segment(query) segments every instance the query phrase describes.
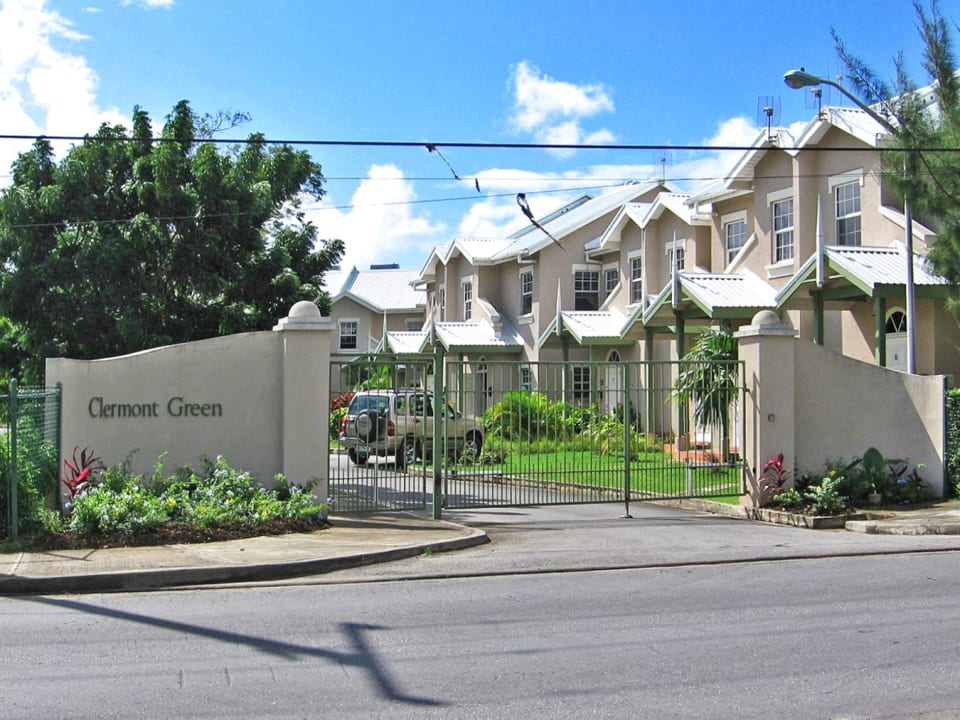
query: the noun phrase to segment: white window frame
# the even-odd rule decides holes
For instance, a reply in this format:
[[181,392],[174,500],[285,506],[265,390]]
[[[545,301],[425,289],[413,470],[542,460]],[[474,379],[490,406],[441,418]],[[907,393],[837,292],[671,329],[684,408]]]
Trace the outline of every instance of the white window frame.
[[573,265],[574,283],[574,296],[575,310],[578,297],[587,298],[589,290],[584,290],[582,281],[592,280],[593,290],[591,295],[593,302],[593,310],[599,309],[600,301],[600,272],[598,268],[594,266],[587,266]]
[[437,314],[435,319],[441,321],[445,320],[445,285],[440,284],[437,291],[438,305]]
[[571,369],[571,397],[574,405],[578,405],[581,407],[590,407],[592,403],[592,374],[590,365],[573,365]]
[[[359,350],[359,318],[347,318],[338,320],[339,339],[338,348],[341,350]],[[344,346],[344,338],[353,337],[353,347]],[[345,327],[350,325],[354,328],[352,334],[344,332]]]
[[666,251],[669,260],[669,268],[671,276],[675,266],[678,271],[684,269],[685,263],[685,252],[686,238],[678,239],[667,244]]
[[[533,308],[535,281],[534,274],[532,269],[525,269],[520,272],[520,315],[528,315],[532,314]],[[529,278],[529,289],[524,288],[525,278]],[[529,299],[529,308],[524,307]]]
[[[835,229],[837,245],[848,246],[860,246],[862,242],[862,199],[861,184],[856,181],[838,184],[833,189],[836,222]],[[845,193],[849,190],[855,190],[855,195],[841,198],[841,193]]]
[[405,320],[405,327],[408,332],[416,332],[420,330],[423,326],[423,321],[421,318],[413,317],[406,317]]
[[[605,264],[602,268],[602,279],[605,295],[610,295],[620,283],[619,268],[617,264]],[[611,285],[611,279],[613,280]]]
[[643,258],[641,252],[636,252],[628,254],[629,280],[629,304],[636,304],[641,302],[643,298]]
[[[771,204],[771,233],[773,244],[773,263],[781,263],[792,262],[795,257],[795,243],[794,220],[795,205],[794,198],[790,196],[775,200]],[[777,228],[778,218],[778,209],[789,203],[789,211],[780,213],[780,220],[786,223],[781,227]],[[783,219],[788,217],[788,222]]]
[[[723,240],[725,262],[726,266],[733,262],[742,249],[747,243],[747,214],[745,210],[728,214],[721,216],[721,229]],[[730,243],[731,239],[730,230],[734,225],[742,225],[742,233],[740,243],[733,248]]]
[[465,321],[472,319],[473,291],[473,282],[472,278],[461,279],[461,294],[463,301],[463,312],[462,319]]
[[531,365],[519,365],[518,372],[518,381],[520,390],[525,391],[529,391],[533,389],[533,378]]

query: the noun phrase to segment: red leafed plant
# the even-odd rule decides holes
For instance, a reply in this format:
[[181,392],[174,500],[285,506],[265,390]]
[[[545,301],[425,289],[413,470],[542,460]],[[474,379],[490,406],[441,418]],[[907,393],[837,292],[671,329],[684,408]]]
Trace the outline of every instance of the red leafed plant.
[[60,481],[70,489],[72,499],[89,486],[96,484],[98,478],[95,474],[105,469],[99,456],[95,456],[89,448],[85,448],[81,451],[75,446],[73,453],[72,460],[64,459],[65,476]]
[[783,465],[783,454],[781,453],[775,458],[767,461],[764,466],[758,482],[760,493],[761,504],[768,502],[776,496],[786,490],[785,484],[790,478],[792,474],[790,470],[785,469]]

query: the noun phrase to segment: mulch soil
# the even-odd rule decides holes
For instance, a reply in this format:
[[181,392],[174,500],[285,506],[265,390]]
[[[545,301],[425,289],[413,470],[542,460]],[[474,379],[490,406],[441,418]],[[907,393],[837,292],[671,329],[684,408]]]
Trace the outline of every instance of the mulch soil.
[[254,525],[226,524],[203,528],[186,523],[173,522],[138,532],[117,532],[104,534],[86,535],[73,532],[54,533],[44,532],[31,537],[23,543],[36,550],[90,549],[199,543],[239,539],[267,535],[279,535],[298,532],[313,532],[330,527],[328,522],[321,523],[297,519],[279,519]]

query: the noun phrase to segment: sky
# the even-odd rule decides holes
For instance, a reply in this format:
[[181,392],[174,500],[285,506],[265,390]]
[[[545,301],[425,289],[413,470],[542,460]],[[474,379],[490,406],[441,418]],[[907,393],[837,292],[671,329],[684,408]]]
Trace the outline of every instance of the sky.
[[[199,114],[230,110],[249,113],[249,122],[222,135],[237,139],[259,131],[271,140],[416,143],[409,146],[302,145],[323,168],[326,196],[304,207],[320,238],[340,238],[347,244],[343,267],[388,263],[420,269],[433,248],[458,236],[494,237],[525,225],[515,194],[525,192],[535,218],[584,193],[596,194],[629,180],[667,179],[686,191],[722,176],[736,156],[709,147],[750,145],[766,121],[760,107],[774,107],[774,123],[787,126],[811,120],[817,110],[809,91],[789,90],[782,81],[783,72],[798,67],[837,80],[842,74],[830,30],[883,77],[893,77],[895,55],[902,51],[913,78],[925,84],[913,5],[906,0],[765,0],[658,2],[652,0],[436,2],[432,0],[341,2],[291,0],[0,0],[0,135],[81,135],[95,132],[102,122],[129,124],[135,105],[150,113],[156,133],[175,104],[185,98]],[[447,143],[651,146],[644,150],[442,147]],[[9,165],[31,142],[0,138],[0,187],[10,183]],[[940,0],[939,7],[952,24],[960,18],[960,0]],[[824,96],[832,104],[851,104],[834,91]],[[62,157],[70,143],[55,145]]]

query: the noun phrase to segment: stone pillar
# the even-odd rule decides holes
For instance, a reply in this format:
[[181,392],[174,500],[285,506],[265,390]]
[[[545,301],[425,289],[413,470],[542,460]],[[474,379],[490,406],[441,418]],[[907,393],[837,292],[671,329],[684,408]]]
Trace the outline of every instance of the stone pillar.
[[767,461],[783,452],[785,468],[796,467],[794,410],[795,404],[795,329],[782,323],[774,312],[766,310],[756,314],[749,325],[742,327],[735,333],[739,346],[739,359],[744,362],[745,384],[747,391],[745,406],[745,442],[744,455],[750,504],[757,505],[757,479]]
[[325,499],[329,492],[329,396],[330,350],[332,321],[322,316],[319,309],[313,302],[301,301],[292,307],[287,317],[280,320],[273,330],[282,334],[282,431],[281,470],[290,482],[300,483],[317,478],[322,482],[314,491],[318,498]]

